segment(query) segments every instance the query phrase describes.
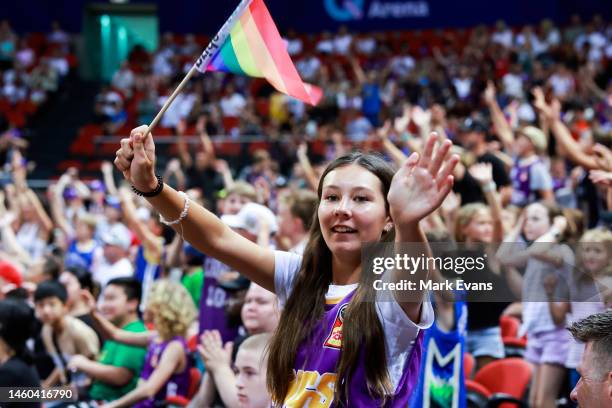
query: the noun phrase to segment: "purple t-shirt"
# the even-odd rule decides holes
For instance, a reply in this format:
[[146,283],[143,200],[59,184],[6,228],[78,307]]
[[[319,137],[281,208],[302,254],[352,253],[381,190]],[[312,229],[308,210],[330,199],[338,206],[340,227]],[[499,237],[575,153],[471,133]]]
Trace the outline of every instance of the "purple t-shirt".
[[[190,361],[188,357],[185,369],[180,373],[173,373],[170,378],[154,397],[142,401],[135,405],[135,408],[153,408],[156,402],[162,401],[171,396],[180,396],[187,397],[189,389],[190,379]],[[145,359],[145,363],[140,375],[141,379],[146,380],[151,376],[160,360],[164,351],[170,342],[175,341],[179,341],[183,347],[186,355],[188,356],[188,348],[184,338],[178,336],[168,341],[162,341],[159,339],[154,339],[150,342]]]
[[228,294],[224,289],[218,286],[218,278],[221,274],[231,270],[228,266],[213,258],[208,257],[204,263],[204,279],[200,304],[199,325],[199,332],[201,333],[205,330],[217,330],[220,332],[223,342],[233,341],[238,335],[238,328],[230,327],[227,320],[225,310],[225,305]]
[[[284,401],[287,406],[312,406],[316,405],[331,406],[336,378],[336,368],[339,361],[342,337],[342,323],[345,310],[357,288],[357,284],[351,285],[330,285],[326,297],[325,313],[321,323],[310,335],[308,339],[299,347],[294,368],[296,377],[290,387],[289,393]],[[376,302],[377,313],[383,327],[385,338],[388,371],[395,393],[393,400],[386,403],[388,407],[407,406],[408,399],[418,378],[421,354],[422,330],[432,326],[434,315],[430,302],[424,302],[421,314],[421,322],[417,325],[408,318],[396,301]],[[292,253],[275,251],[275,290],[280,302],[284,305],[290,293],[301,264],[302,257]],[[362,349],[359,364],[349,386],[349,407],[365,407],[380,406],[380,403],[366,393],[365,359]]]

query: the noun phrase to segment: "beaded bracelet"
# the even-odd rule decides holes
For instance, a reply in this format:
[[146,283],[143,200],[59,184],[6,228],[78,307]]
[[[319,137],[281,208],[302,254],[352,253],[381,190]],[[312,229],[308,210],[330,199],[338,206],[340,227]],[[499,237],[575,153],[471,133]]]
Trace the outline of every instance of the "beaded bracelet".
[[160,222],[164,224],[164,225],[171,226],[178,224],[184,219],[185,219],[188,213],[190,202],[189,197],[188,199],[187,194],[182,191],[177,192],[184,200],[184,207],[182,211],[177,219],[172,221],[166,221],[161,214],[159,216]]
[[140,196],[147,197],[149,198],[152,197],[159,195],[163,189],[164,185],[163,178],[160,174],[156,175],[156,176],[158,183],[156,187],[153,191],[149,192],[143,192],[137,189],[132,184],[132,189],[134,193]]

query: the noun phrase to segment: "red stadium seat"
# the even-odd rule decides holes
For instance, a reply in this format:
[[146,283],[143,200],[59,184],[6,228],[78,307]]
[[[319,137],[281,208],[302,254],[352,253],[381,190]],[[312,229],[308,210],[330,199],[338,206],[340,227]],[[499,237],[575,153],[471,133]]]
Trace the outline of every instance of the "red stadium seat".
[[526,336],[519,338],[518,334],[520,326],[520,322],[517,318],[510,316],[500,316],[500,325],[503,342],[507,357],[522,357],[527,344],[527,340]]
[[476,382],[472,380],[466,379],[465,382],[467,397],[467,406],[471,408],[474,407],[485,408],[492,394],[488,389]]
[[236,156],[240,154],[241,148],[241,142],[225,142],[221,143],[217,142],[213,142],[215,150],[217,156]]
[[466,379],[472,378],[472,374],[474,369],[475,363],[475,359],[471,353],[465,352],[463,361],[464,367],[464,375]]
[[520,326],[520,322],[517,318],[510,316],[500,316],[500,323],[501,333],[502,337],[515,338],[517,337]]
[[199,388],[200,383],[202,376],[200,371],[197,368],[193,367],[190,370],[190,380],[188,394],[187,398],[180,396],[170,396],[165,399],[165,406],[171,406],[186,407],[190,401],[197,392]]
[[84,169],[83,168],[83,164],[82,161],[76,160],[65,160],[60,162],[57,166],[57,170],[63,173],[64,172],[70,167],[74,167],[80,170]]
[[196,352],[197,348],[198,340],[198,335],[193,335],[193,336],[189,338],[187,343],[188,349],[192,352]]
[[473,380],[491,393],[490,399],[502,399],[507,402],[498,405],[503,408],[509,408],[519,406],[523,406],[523,400],[525,396],[532,377],[532,368],[530,364],[521,358],[506,358],[489,363],[477,372]]
[[248,149],[250,154],[254,153],[256,150],[260,150],[261,149],[269,151],[270,147],[270,143],[268,142],[262,141],[258,141],[256,142],[250,143]]
[[195,394],[197,393],[202,376],[201,372],[196,367],[192,367],[190,370],[190,381],[188,395],[188,399],[192,399]]

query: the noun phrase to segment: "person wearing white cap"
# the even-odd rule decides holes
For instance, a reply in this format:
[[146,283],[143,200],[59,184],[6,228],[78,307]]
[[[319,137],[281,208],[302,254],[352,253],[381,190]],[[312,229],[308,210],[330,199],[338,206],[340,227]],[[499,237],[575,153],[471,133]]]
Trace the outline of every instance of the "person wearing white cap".
[[547,140],[545,135],[539,128],[532,126],[525,126],[517,132],[516,140],[514,145],[517,156],[513,167],[511,171],[511,177],[513,185],[513,189],[511,203],[521,207],[525,206],[539,199],[554,202],[554,198],[552,178],[550,172],[538,155],[545,153],[547,146]]
[[236,215],[224,215],[220,218],[225,224],[241,233],[244,237],[263,246],[268,246],[270,237],[278,231],[278,225],[276,221],[276,217],[272,211],[265,206],[255,203],[246,203]]
[[131,244],[131,232],[122,224],[115,224],[102,236],[103,250],[97,253],[92,264],[92,273],[93,279],[103,287],[112,279],[120,277],[132,277],[134,272],[133,266],[127,257],[128,251]]

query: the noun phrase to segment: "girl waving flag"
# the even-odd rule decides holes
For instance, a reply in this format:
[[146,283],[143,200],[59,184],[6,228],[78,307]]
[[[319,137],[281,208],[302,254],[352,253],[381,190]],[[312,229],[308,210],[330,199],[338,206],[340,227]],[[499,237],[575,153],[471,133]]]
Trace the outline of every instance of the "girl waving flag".
[[[234,232],[211,213],[189,201],[185,195],[164,184],[161,177],[155,175],[155,145],[147,127],[142,126],[132,131],[130,137],[122,140],[115,162],[137,193],[144,195],[166,220],[196,248],[230,266],[261,286],[276,293],[285,305],[278,328],[271,342],[267,375],[268,387],[275,405],[291,407],[304,406],[348,406],[352,407],[405,406],[417,380],[421,356],[421,332],[433,323],[432,304],[423,301],[425,293],[418,293],[408,302],[397,297],[389,301],[366,301],[378,298],[373,287],[376,275],[362,268],[361,259],[364,242],[387,241],[427,244],[418,222],[439,206],[452,187],[452,172],[458,160],[457,156],[449,156],[450,141],[443,141],[434,152],[436,135],[430,137],[421,156],[413,153],[396,173],[379,155],[355,152],[334,160],[322,174],[317,191],[319,200],[304,257],[262,248]],[[427,270],[410,271],[388,270],[386,278],[392,281],[427,279]]]

